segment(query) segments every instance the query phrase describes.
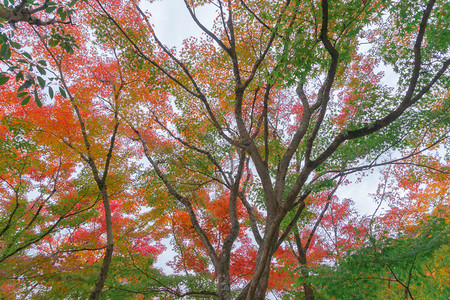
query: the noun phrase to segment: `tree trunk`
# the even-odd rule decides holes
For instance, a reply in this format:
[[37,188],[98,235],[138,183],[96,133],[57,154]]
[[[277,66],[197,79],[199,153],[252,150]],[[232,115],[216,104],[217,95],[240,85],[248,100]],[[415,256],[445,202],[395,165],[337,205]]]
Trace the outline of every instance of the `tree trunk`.
[[267,289],[270,272],[271,259],[276,251],[275,246],[276,248],[278,237],[278,232],[280,227],[281,219],[279,216],[273,217],[268,216],[268,223],[270,224],[267,229],[264,237],[259,249],[256,262],[254,275],[252,279],[240,294],[237,299],[253,300],[258,299],[264,300]]
[[105,255],[102,264],[101,269],[94,288],[90,296],[89,300],[98,300],[107,278],[109,267],[111,263],[114,246],[113,236],[112,223],[111,211],[108,193],[105,185],[100,187],[105,214],[106,231],[107,239],[107,243]]
[[270,261],[269,264],[267,264],[261,277],[259,281],[255,292],[254,299],[261,300],[262,300],[266,299],[266,295],[270,273]]
[[219,300],[231,300],[231,285],[229,267],[229,260],[222,258],[220,262],[220,268],[218,276],[218,296]]
[[307,260],[304,251],[299,251],[299,256],[297,257],[299,262],[301,266],[301,272],[304,280],[303,285],[304,292],[306,300],[314,300],[314,292],[312,287],[308,280],[309,280],[309,270],[307,266]]

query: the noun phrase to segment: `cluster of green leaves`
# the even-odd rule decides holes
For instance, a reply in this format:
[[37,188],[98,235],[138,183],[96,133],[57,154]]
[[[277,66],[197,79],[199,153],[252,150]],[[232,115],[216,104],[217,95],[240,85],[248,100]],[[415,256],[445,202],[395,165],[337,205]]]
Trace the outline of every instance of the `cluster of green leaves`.
[[[142,295],[149,298],[158,297],[162,297],[165,299],[178,299],[187,292],[194,291],[210,291],[214,290],[214,284],[209,278],[195,275],[165,275],[152,267],[151,263],[146,265],[140,265],[138,269],[130,264],[119,269],[114,266],[111,275],[116,280],[111,280],[105,290],[103,295],[109,299],[124,299],[130,297],[130,292]],[[192,299],[217,299],[217,297],[210,295],[204,295],[200,294],[192,294]],[[125,280],[120,280],[132,277],[135,279],[133,281]]]
[[[47,63],[45,60],[41,60],[35,61],[27,49],[21,46],[27,42],[13,37],[16,28],[15,24],[6,20],[0,23],[0,59],[6,67],[1,69],[0,76],[0,86],[6,84],[13,76],[16,82],[22,83],[17,90],[17,97],[21,99],[21,105],[27,105],[32,97],[38,107],[42,106],[39,91],[47,87],[50,98],[53,99],[54,92],[51,86],[52,79],[46,73]],[[57,23],[52,25],[51,32],[48,36],[48,46],[53,47],[58,46],[69,54],[73,54],[75,48],[79,48],[73,35],[64,31],[64,24]],[[65,21],[76,11],[72,8],[79,0],[73,0],[66,5],[49,1],[45,1],[45,13],[58,15],[60,23]],[[16,9],[14,1],[9,1],[5,0],[4,4],[0,6],[6,10],[12,10]],[[26,9],[31,10],[43,4],[36,2],[28,1],[22,9]],[[16,55],[12,55],[12,51],[16,52]]]
[[[381,25],[379,28],[383,38],[373,41],[375,46],[371,50],[373,54],[381,58],[384,63],[394,69],[400,76],[399,93],[404,92],[409,82],[409,75],[412,70],[414,55],[413,45],[409,42],[411,37],[415,37],[425,8],[425,3],[419,0],[411,1],[404,0],[393,2],[384,20],[380,21]],[[438,0],[435,5],[436,9],[432,11],[425,35],[425,42],[421,49],[424,62],[422,65],[420,88],[429,83],[438,65],[442,64],[448,54],[448,50],[450,41],[449,34],[449,12],[450,6],[446,1]],[[439,85],[445,87],[449,85],[449,76],[441,78]]]
[[48,45],[51,47],[55,47],[59,45],[64,51],[70,54],[73,54],[74,50],[74,48],[79,48],[74,37],[70,34],[66,33],[63,27],[59,25],[55,27],[52,27],[50,37],[48,41]]
[[314,276],[311,277],[311,281],[316,288],[316,295],[318,299],[378,299],[382,297],[386,299],[398,299],[405,295],[406,286],[415,299],[445,299],[450,290],[445,284],[448,280],[448,273],[441,271],[447,268],[443,262],[448,259],[448,245],[450,241],[450,231],[445,218],[434,216],[421,223],[416,232],[401,233],[392,237],[384,233],[377,237],[370,237],[368,245],[364,248],[353,250],[347,253],[346,257],[336,266],[322,265],[313,270]]

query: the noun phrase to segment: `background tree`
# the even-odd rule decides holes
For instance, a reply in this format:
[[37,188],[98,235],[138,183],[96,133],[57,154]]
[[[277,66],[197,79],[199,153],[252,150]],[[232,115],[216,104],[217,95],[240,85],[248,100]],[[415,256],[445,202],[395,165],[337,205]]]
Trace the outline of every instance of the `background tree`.
[[[64,31],[66,27],[72,24],[72,15],[74,12],[73,6],[78,2],[76,0],[65,3],[60,2],[56,3],[48,0],[43,1],[29,1],[25,0],[17,1],[9,0],[0,4],[0,60],[1,64],[0,81],[0,85],[7,83],[10,79],[14,78],[16,82],[22,83],[17,89],[18,98],[24,96],[23,104],[27,104],[32,97],[39,107],[43,105],[38,95],[38,91],[47,87],[51,89],[47,81],[46,70],[46,61],[41,59],[36,59],[29,53],[30,49],[23,46],[29,46],[32,40],[25,41],[28,37],[22,34],[22,28],[52,27],[51,33],[47,31],[50,39],[49,43],[53,46],[59,45],[68,53],[73,53],[73,48],[77,47],[73,35]],[[15,36],[17,30],[19,34]]]
[[[15,229],[12,225],[17,222],[21,233],[28,234],[26,238],[14,236],[12,241],[4,240],[5,254],[4,260],[17,255],[6,263],[9,272],[3,278],[7,283],[16,282],[21,292],[32,295],[45,289],[49,297],[86,297],[97,279],[90,297],[95,300],[100,297],[112,258],[113,248],[113,219],[117,227],[117,236],[119,241],[127,235],[127,241],[118,242],[124,256],[133,249],[141,252],[142,256],[151,260],[164,248],[160,245],[143,247],[141,240],[152,241],[150,233],[139,229],[132,217],[123,214],[134,212],[137,208],[132,203],[133,191],[128,189],[134,167],[132,163],[128,163],[129,153],[121,148],[118,115],[121,105],[121,93],[124,83],[120,73],[120,63],[111,59],[99,59],[99,52],[91,55],[87,27],[79,26],[69,27],[65,36],[76,36],[79,46],[72,48],[60,41],[55,42],[53,35],[56,29],[64,31],[61,27],[25,27],[15,29],[22,43],[31,45],[38,65],[33,64],[42,75],[49,74],[47,87],[40,76],[36,77],[41,89],[33,91],[36,104],[25,106],[30,99],[27,89],[33,85],[19,86],[21,103],[17,103],[13,91],[20,83],[20,79],[9,83],[2,92],[10,101],[3,103],[2,117],[6,125],[5,146],[14,142],[22,148],[8,155],[14,162],[14,154],[20,161],[14,166],[5,161],[8,177],[12,174],[15,178],[5,178],[4,182],[15,195],[5,199],[5,207],[10,207],[1,223],[5,234]],[[28,179],[30,187],[26,186],[22,178],[27,179],[30,168],[36,175]],[[35,200],[28,194],[36,191],[42,194]],[[14,263],[18,260],[30,261],[15,268]],[[102,264],[99,275],[96,270],[99,260]],[[34,75],[27,75],[27,80],[34,82]],[[27,214],[21,213],[26,207],[30,208]],[[59,157],[59,165],[55,163],[49,164]],[[38,162],[42,164],[39,170],[35,170]],[[39,232],[34,236],[30,234],[34,231]],[[74,280],[66,281],[72,275]],[[106,249],[104,258],[101,252]],[[54,96],[54,90],[60,92]]]
[[438,299],[444,299],[449,290],[444,283],[448,278],[448,268],[446,264],[448,248],[448,221],[443,218],[445,211],[437,210],[415,227],[415,232],[401,232],[392,237],[382,234],[375,238],[371,238],[370,242],[365,247],[354,249],[333,268],[324,265],[322,269],[318,269],[320,275],[314,278],[314,283],[318,285],[317,296],[325,298],[331,297],[344,298],[352,297],[357,298],[377,299],[381,297],[388,299],[425,299],[431,297]]

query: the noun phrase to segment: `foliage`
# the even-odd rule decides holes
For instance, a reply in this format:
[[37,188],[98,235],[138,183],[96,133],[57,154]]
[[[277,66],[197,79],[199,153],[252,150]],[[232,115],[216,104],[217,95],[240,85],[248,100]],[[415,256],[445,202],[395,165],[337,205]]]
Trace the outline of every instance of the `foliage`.
[[381,297],[388,299],[398,299],[402,297],[417,299],[444,299],[450,290],[446,285],[448,278],[448,266],[444,265],[448,257],[448,247],[449,239],[448,220],[434,214],[418,225],[415,233],[401,234],[393,238],[382,235],[379,239],[372,238],[367,246],[350,253],[334,267],[325,267],[317,270],[319,275],[312,280],[317,288],[317,295],[319,299],[327,299],[331,298],[342,299],[352,298],[357,299],[377,299]]
[[[441,150],[448,141],[448,31],[448,5],[443,1],[292,1],[185,1],[187,11],[204,35],[186,38],[180,47],[167,48],[156,35],[150,14],[136,1],[96,1],[3,3],[0,7],[1,26],[0,126],[0,189],[2,205],[0,211],[0,292],[3,297],[49,299],[76,298],[174,298],[265,299],[268,292],[285,297],[352,298],[391,297],[445,293],[446,268],[439,259],[446,251],[448,221],[438,210],[448,208],[448,165]],[[352,173],[364,174],[380,166],[388,166],[375,199],[391,208],[387,213],[374,212],[371,217],[358,215],[351,199],[339,199],[334,193],[348,184]],[[204,6],[217,16],[211,29],[204,26],[195,12]],[[159,258],[174,252],[163,270],[155,266]],[[381,68],[398,78],[387,84]]]

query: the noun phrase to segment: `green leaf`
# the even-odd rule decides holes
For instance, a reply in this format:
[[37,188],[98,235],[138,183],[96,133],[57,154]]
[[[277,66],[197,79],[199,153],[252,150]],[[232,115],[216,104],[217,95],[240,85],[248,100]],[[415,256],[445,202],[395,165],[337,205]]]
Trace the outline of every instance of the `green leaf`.
[[38,65],[36,65],[36,67],[38,70],[40,74],[45,75],[46,73],[45,69]]
[[0,85],[5,85],[3,84],[7,83],[10,78],[10,77],[5,76],[1,76],[0,79]]
[[22,48],[21,47],[21,45],[19,43],[11,41],[10,44],[13,48],[18,49]]
[[50,6],[48,7],[47,7],[45,11],[47,12],[45,13],[49,13],[53,12],[56,8],[56,6]]
[[20,98],[25,96],[29,93],[26,91],[22,92],[21,92],[16,96]]
[[49,95],[52,100],[54,96],[54,92],[52,88],[52,87],[49,86],[48,88],[49,92]]
[[50,47],[54,47],[58,45],[59,41],[53,38],[51,38],[48,43]]
[[19,92],[26,89],[30,87],[32,83],[30,82],[32,81],[26,80],[23,85],[18,88],[18,92]]
[[37,79],[39,83],[39,86],[42,88],[44,88],[45,84],[45,81],[42,77],[38,76],[37,75]]
[[2,59],[7,60],[11,57],[11,51],[9,45],[5,43],[6,44],[3,44],[0,50],[0,56]]
[[65,90],[61,87],[59,87],[60,95],[61,93],[62,97],[66,99],[67,97]]
[[42,106],[42,104],[39,98],[36,87],[34,90],[34,92],[35,102],[40,109]]
[[21,70],[18,74],[17,72],[16,78],[16,82],[20,80],[23,80],[24,78],[23,72]]
[[27,52],[22,52],[22,55],[31,60],[32,59],[31,55]]
[[47,64],[45,60],[40,60],[39,59],[38,64],[41,64],[43,66],[47,66]]
[[67,13],[64,11],[61,13],[60,14],[61,20],[64,21],[67,17]]
[[31,98],[31,96],[27,96],[26,98],[22,100],[21,105],[27,105]]
[[55,3],[50,1],[47,4],[46,13],[50,13],[57,9],[57,7]]

